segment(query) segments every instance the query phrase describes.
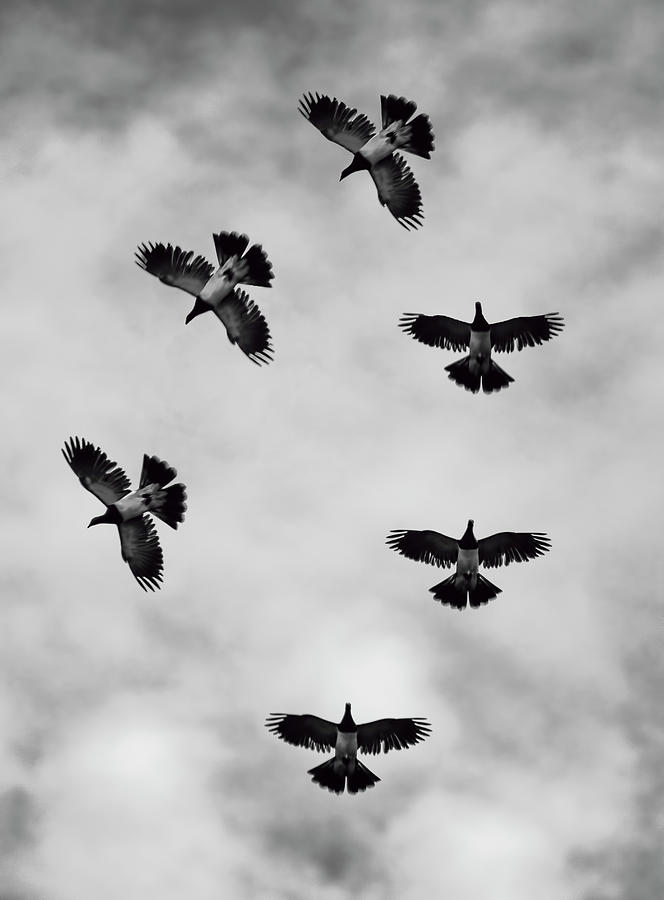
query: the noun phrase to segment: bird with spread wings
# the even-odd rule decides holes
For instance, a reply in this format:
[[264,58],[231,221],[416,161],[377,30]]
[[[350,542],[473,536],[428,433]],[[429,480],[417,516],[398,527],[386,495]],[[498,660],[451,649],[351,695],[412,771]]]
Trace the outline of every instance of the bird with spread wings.
[[124,471],[102,451],[87,440],[75,437],[66,442],[62,453],[83,487],[99,499],[106,507],[104,514],[93,518],[87,527],[104,523],[116,525],[119,533],[122,557],[128,564],[138,584],[145,590],[153,591],[161,587],[163,567],[163,554],[154,525],[146,513],[150,513],[175,529],[183,521],[186,508],[186,487],[182,484],[168,485],[177,475],[176,470],[157,457],[144,455],[139,487],[136,491],[131,491],[130,482]]
[[143,243],[136,249],[136,262],[139,267],[158,278],[164,284],[178,288],[196,297],[194,306],[185,319],[185,325],[204,312],[212,311],[223,324],[230,342],[237,345],[250,360],[258,365],[270,362],[273,356],[270,333],[265,318],[244,290],[237,288],[239,283],[267,287],[273,278],[272,267],[261,245],[255,243],[247,249],[249,241],[247,235],[234,232],[213,233],[218,265],[216,269],[204,257],[171,245]]
[[445,367],[449,378],[473,393],[478,393],[481,385],[484,392],[489,393],[506,388],[514,379],[492,360],[491,352],[509,352],[539,345],[556,336],[564,327],[564,320],[558,313],[530,316],[522,316],[491,324],[484,318],[481,303],[475,302],[476,314],[471,324],[444,315],[404,314],[398,324],[404,331],[423,344],[458,351],[469,349],[469,355]]
[[376,754],[409,747],[425,739],[431,732],[431,727],[424,718],[387,718],[357,725],[351,714],[351,704],[346,702],[344,715],[338,725],[314,715],[272,714],[266,720],[266,727],[279,738],[290,744],[323,752],[335,751],[334,757],[307,772],[312,775],[312,781],[337,794],[343,793],[345,786],[349,794],[354,794],[374,786],[380,779],[357,758],[357,753]]
[[489,568],[530,560],[544,554],[551,546],[549,538],[543,533],[500,532],[478,540],[473,533],[474,520],[470,519],[462,537],[458,540],[432,530],[395,530],[388,535],[386,542],[393,550],[410,559],[446,568],[455,566],[455,573],[430,589],[436,600],[460,610],[470,606],[476,608],[495,598],[502,591],[477,571],[480,565]]
[[434,138],[428,116],[421,114],[411,119],[417,108],[415,102],[393,95],[381,95],[381,129],[378,133],[369,119],[341,101],[325,95],[307,93],[300,99],[299,112],[328,139],[353,154],[353,161],[341,172],[340,181],[354,172],[367,170],[375,183],[380,204],[387,207],[396,220],[406,229],[415,229],[422,224],[423,216],[420,190],[404,158],[395,151],[404,150],[429,160],[434,147]]

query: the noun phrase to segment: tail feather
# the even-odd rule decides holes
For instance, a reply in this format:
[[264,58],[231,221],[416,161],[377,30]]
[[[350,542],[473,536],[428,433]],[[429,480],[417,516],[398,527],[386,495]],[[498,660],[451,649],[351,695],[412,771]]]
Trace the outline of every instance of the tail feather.
[[458,583],[456,573],[429,589],[434,596],[434,599],[440,602],[444,605],[449,605],[460,610],[464,609],[467,605],[467,585],[460,579]]
[[509,384],[515,380],[491,359],[489,371],[482,375],[482,386],[484,393],[489,393],[498,391],[509,386]]
[[478,393],[480,388],[481,376],[479,372],[475,373],[471,372],[469,365],[471,356],[467,356],[462,359],[455,362],[445,367],[445,371],[449,373],[448,377],[459,385],[470,391],[474,394]]
[[405,124],[417,108],[416,103],[403,97],[397,97],[394,95],[385,96],[381,94],[381,109],[382,127],[384,128],[393,122],[400,121]]
[[162,488],[176,477],[177,473],[176,469],[170,466],[164,461],[155,456],[148,457],[145,453],[143,463],[140,479],[139,489],[150,484],[157,484]]
[[479,573],[477,579],[477,584],[475,588],[469,592],[469,600],[471,607],[476,608],[488,602],[499,595],[503,591]]
[[229,232],[223,231],[217,234],[213,234],[213,238],[218,259],[219,265],[223,265],[228,259],[234,256],[240,258],[246,249],[249,242],[249,237],[245,234],[240,234],[236,232]]
[[411,131],[411,136],[408,143],[402,146],[402,149],[424,158],[430,158],[431,153],[434,149],[434,137],[428,116],[424,114],[419,114],[409,124]]
[[249,272],[247,276],[242,279],[243,283],[258,286],[271,287],[270,282],[273,278],[272,266],[268,258],[261,245],[255,243],[249,249],[243,259],[247,264],[249,268]]
[[179,483],[171,486],[160,492],[156,495],[155,504],[150,510],[152,514],[174,529],[177,529],[179,523],[183,522],[186,508],[186,489],[184,484]]
[[355,768],[353,772],[347,774],[347,790],[349,794],[354,794],[365,791],[368,788],[373,787],[381,779],[368,769],[363,763],[356,759],[355,762]]
[[341,763],[335,766],[336,760],[334,757],[327,761],[307,771],[312,777],[312,781],[329,790],[337,794],[343,793],[345,785],[345,771]]

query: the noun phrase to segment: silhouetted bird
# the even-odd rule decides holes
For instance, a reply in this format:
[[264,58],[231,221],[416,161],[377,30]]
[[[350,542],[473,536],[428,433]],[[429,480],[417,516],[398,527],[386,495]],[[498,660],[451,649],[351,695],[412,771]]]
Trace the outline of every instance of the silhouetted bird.
[[424,718],[388,718],[358,725],[354,721],[351,714],[351,703],[346,703],[344,716],[338,725],[313,715],[271,714],[266,721],[266,727],[281,739],[291,744],[325,752],[334,749],[335,757],[308,771],[315,783],[337,794],[343,793],[345,784],[349,793],[353,794],[374,786],[380,779],[357,759],[357,753],[379,754],[382,749],[385,753],[393,749],[399,750],[420,742],[430,734],[431,728]]
[[182,483],[166,487],[177,475],[176,470],[157,457],[144,455],[139,488],[131,493],[129,480],[123,470],[102,451],[86,440],[75,437],[66,442],[63,455],[83,486],[107,506],[105,513],[92,519],[87,527],[103,523],[117,525],[120,538],[122,557],[128,564],[139,585],[145,590],[155,590],[161,587],[163,564],[162,551],[152,521],[144,514],[151,513],[174,529],[183,521],[186,508],[186,489]]
[[166,284],[184,290],[195,297],[195,305],[185,319],[185,324],[204,312],[211,311],[220,319],[232,344],[236,344],[254,362],[259,364],[271,361],[272,351],[268,326],[258,308],[245,292],[235,287],[240,283],[268,287],[273,277],[271,265],[261,245],[255,244],[246,249],[250,238],[243,234],[221,232],[213,235],[218,261],[217,270],[203,257],[198,255],[193,258],[193,251],[184,251],[178,246],[148,243],[139,245],[135,254],[137,265]]
[[429,589],[436,600],[461,610],[470,603],[471,607],[477,607],[495,598],[502,591],[477,571],[479,565],[489,568],[530,560],[550,550],[551,542],[545,534],[535,533],[500,532],[477,541],[473,532],[474,521],[470,518],[465,533],[458,540],[431,530],[418,531],[414,530],[392,531],[387,538],[387,544],[394,550],[410,559],[443,567],[456,566],[455,574]]
[[417,107],[414,102],[394,95],[381,96],[381,115],[382,127],[379,133],[367,117],[334,98],[308,93],[300,101],[299,112],[327,138],[343,147],[353,154],[353,161],[341,172],[340,181],[355,171],[367,170],[375,183],[379,200],[405,228],[416,228],[422,224],[423,217],[420,190],[406,162],[396,151],[401,149],[428,159],[434,148],[434,138],[428,116],[421,114],[410,120]]
[[442,315],[406,314],[401,317],[399,324],[402,329],[424,344],[458,351],[469,347],[469,355],[445,367],[450,379],[474,393],[478,393],[481,383],[484,393],[490,393],[507,387],[514,379],[491,359],[491,352],[510,352],[516,347],[520,352],[524,347],[539,345],[553,337],[562,330],[564,323],[558,313],[519,317],[491,324],[484,318],[480,302],[475,302],[476,315],[472,323],[467,323]]

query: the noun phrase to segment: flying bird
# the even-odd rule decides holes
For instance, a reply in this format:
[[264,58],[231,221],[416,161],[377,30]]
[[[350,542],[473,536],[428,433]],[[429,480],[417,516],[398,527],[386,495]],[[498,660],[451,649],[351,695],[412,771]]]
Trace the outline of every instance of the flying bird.
[[544,533],[502,532],[477,540],[473,532],[474,520],[470,519],[462,537],[458,540],[431,530],[404,530],[392,531],[385,541],[393,550],[410,559],[443,567],[456,567],[456,573],[429,589],[436,600],[460,610],[469,605],[475,608],[493,599],[502,591],[477,571],[480,565],[489,568],[530,560],[550,550],[551,542]]
[[128,564],[136,580],[143,589],[153,591],[162,585],[163,555],[152,521],[146,514],[151,513],[174,529],[183,521],[186,508],[186,490],[184,484],[167,485],[177,476],[176,470],[157,457],[144,455],[138,490],[132,492],[125,472],[89,441],[75,437],[66,442],[62,453],[84,488],[96,496],[106,507],[104,514],[93,518],[87,527],[104,523],[116,525],[119,533],[122,557]]
[[469,348],[469,355],[445,367],[449,378],[473,393],[477,393],[481,387],[486,394],[497,391],[508,386],[514,379],[492,360],[490,352],[510,352],[515,348],[520,351],[525,347],[539,345],[557,335],[564,327],[563,318],[557,313],[533,316],[523,316],[491,324],[483,317],[481,302],[475,302],[475,316],[471,324],[444,315],[404,314],[399,321],[400,328],[424,344],[458,351]]
[[380,779],[357,759],[357,752],[375,754],[409,747],[425,739],[431,732],[431,727],[424,718],[388,718],[358,725],[353,720],[350,703],[346,703],[344,715],[338,725],[313,715],[271,714],[266,720],[266,727],[279,738],[291,744],[324,752],[334,750],[334,757],[308,771],[315,783],[337,794],[343,793],[345,786],[350,795],[374,786]]
[[144,243],[139,245],[135,254],[137,265],[167,285],[179,288],[194,296],[195,303],[185,320],[185,325],[204,312],[212,311],[222,321],[231,344],[237,344],[245,355],[258,365],[270,362],[272,358],[271,336],[265,319],[256,305],[243,290],[237,288],[238,284],[272,287],[270,282],[273,278],[272,267],[261,245],[255,243],[247,249],[249,238],[244,234],[223,231],[213,235],[218,263],[216,270],[204,257],[171,245]]
[[340,181],[355,171],[367,170],[375,183],[380,204],[386,207],[401,225],[407,229],[415,229],[422,224],[423,216],[420,190],[404,158],[395,151],[404,150],[429,160],[434,147],[434,137],[428,115],[420,114],[411,119],[417,108],[416,103],[403,97],[381,95],[381,129],[377,135],[375,127],[366,116],[347,106],[340,100],[323,95],[308,93],[299,102],[299,112],[330,140],[338,144],[353,154],[352,162],[341,172]]

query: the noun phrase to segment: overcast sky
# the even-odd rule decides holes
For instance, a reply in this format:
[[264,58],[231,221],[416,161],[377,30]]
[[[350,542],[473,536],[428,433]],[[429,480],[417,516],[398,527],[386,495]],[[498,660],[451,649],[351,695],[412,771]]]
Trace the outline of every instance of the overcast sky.
[[[2,293],[5,311],[0,358],[3,422],[0,744],[0,900],[344,900],[428,900],[653,900],[664,895],[663,567],[651,533],[660,527],[664,152],[662,99],[664,12],[659,2],[425,0],[182,2],[5,2],[0,13],[2,109]],[[275,269],[273,289],[250,288],[274,335],[275,362],[258,369],[230,344],[213,316],[183,326],[189,298],[149,277],[132,263],[138,242],[170,241],[214,259],[212,231],[241,230],[263,245]],[[431,161],[410,158],[423,195],[425,227],[408,234],[381,207],[365,173],[337,182],[349,158],[297,114],[297,99],[307,90],[339,97],[377,120],[381,92],[412,97],[431,118],[437,146]],[[190,495],[186,522],[176,533],[158,524],[165,560],[164,590],[146,596],[131,577],[111,528],[85,529],[101,505],[80,488],[59,450],[74,433],[100,445],[136,481],[144,451],[174,464]],[[367,761],[382,781],[365,795],[336,797],[312,784],[306,771],[325,757],[276,740],[262,725],[269,712],[312,713],[338,721],[348,700],[358,722],[386,716],[426,716],[434,729],[426,743]],[[390,529],[430,528],[458,537],[471,516],[479,537],[503,530],[548,532],[551,553],[490,576],[504,592],[488,606],[460,613],[435,603],[427,591],[444,573],[390,553],[383,540]],[[420,346],[396,327],[402,312],[442,313],[470,321],[477,298],[489,320],[560,311],[567,327],[553,342],[498,360],[516,381],[500,394],[472,396],[448,381],[443,367],[461,355]]]

